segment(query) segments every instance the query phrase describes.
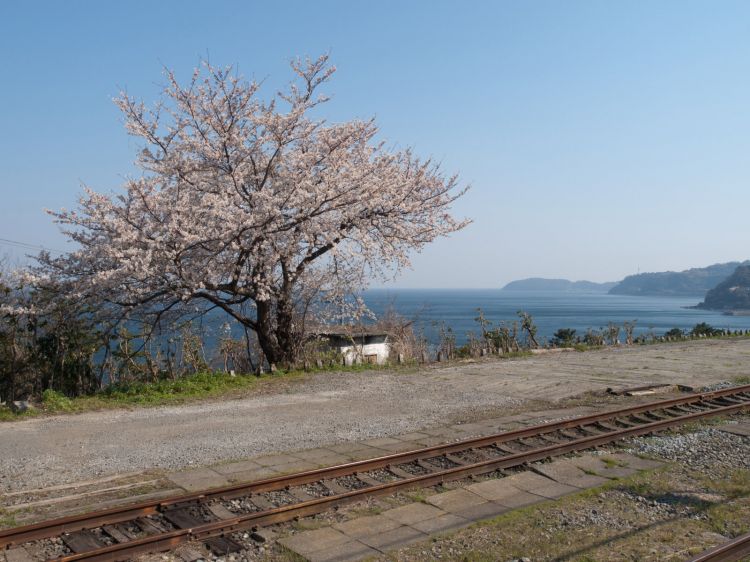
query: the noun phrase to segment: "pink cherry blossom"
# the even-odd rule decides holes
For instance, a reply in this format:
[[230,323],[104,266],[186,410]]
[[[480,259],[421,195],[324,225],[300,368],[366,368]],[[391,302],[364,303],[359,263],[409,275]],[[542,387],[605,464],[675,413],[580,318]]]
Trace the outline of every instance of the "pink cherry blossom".
[[328,99],[317,91],[335,72],[325,55],[316,60],[294,61],[291,66],[296,77],[287,90],[264,102],[258,83],[241,80],[231,69],[203,64],[184,86],[168,71],[160,102],[151,108],[123,92],[115,101],[124,114],[126,130],[143,143],[136,161],[143,175],[127,180],[119,194],[107,195],[85,188],[77,210],[52,213],[79,249],[59,257],[41,254],[35,280],[81,300],[113,304],[132,312],[156,312],[199,301],[222,310],[255,332],[269,362],[292,362],[304,331],[305,319],[325,320],[325,310],[357,314],[364,310],[361,301],[346,299],[374,279],[386,278],[409,266],[409,253],[462,228],[469,222],[451,217],[451,204],[465,192],[454,175],[444,175],[434,161],[420,159],[410,150],[393,151],[374,139],[378,130],[373,120],[332,123],[312,117],[310,112]]

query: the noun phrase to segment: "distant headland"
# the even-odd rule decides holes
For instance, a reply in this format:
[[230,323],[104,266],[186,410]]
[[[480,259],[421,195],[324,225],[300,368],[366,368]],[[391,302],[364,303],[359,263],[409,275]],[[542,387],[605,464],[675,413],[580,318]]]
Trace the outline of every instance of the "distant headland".
[[720,310],[732,314],[740,314],[744,315],[750,313],[750,265],[741,265],[727,278],[706,293],[704,301],[695,307],[698,308],[712,310]]
[[750,265],[750,261],[743,262],[731,262],[711,265],[703,268],[695,268],[677,272],[672,271],[653,273],[642,273],[628,276],[609,290],[610,294],[642,296],[692,296],[703,297],[710,290],[729,277],[740,266]]
[[[729,288],[721,288],[725,292],[740,285],[730,281],[730,277],[738,273],[738,268],[750,268],[750,260],[715,264],[701,268],[694,268],[678,272],[673,271],[641,273],[628,276],[621,281],[598,283],[584,280],[572,281],[565,279],[552,279],[535,277],[513,281],[505,285],[501,290],[508,291],[549,291],[583,293],[606,293],[615,295],[652,296],[706,297],[706,301],[696,308],[720,310],[750,310],[750,304],[738,301],[732,306],[726,306],[731,299],[729,294],[719,297],[719,285],[726,281],[730,283]],[[744,293],[735,291],[732,299],[737,300]],[[709,298],[708,293],[714,288],[718,290]],[[744,274],[739,272],[741,280]]]
[[573,281],[562,279],[529,278],[510,282],[501,289],[505,291],[548,291],[571,292],[592,292],[605,293],[617,284],[616,282],[597,283],[583,280],[579,281]]

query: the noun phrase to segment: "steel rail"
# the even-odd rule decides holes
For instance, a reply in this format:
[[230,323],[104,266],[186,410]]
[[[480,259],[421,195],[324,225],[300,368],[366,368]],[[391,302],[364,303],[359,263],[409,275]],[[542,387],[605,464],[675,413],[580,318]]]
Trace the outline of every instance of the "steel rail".
[[[651,411],[667,410],[671,407],[688,405],[750,393],[750,384],[716,391],[690,394],[686,396],[557,421],[466,440],[354,462],[246,483],[216,488],[196,493],[186,494],[83,514],[50,520],[8,530],[0,531],[0,549],[32,541],[109,524],[114,524],[157,513],[167,507],[220,498],[229,499],[262,492],[272,491],[352,474],[441,455],[515,440],[526,437],[533,437],[561,430],[595,424],[599,422]],[[717,406],[710,406],[710,411],[714,411]]]
[[750,556],[750,532],[736,538],[726,543],[717,546],[689,559],[687,562],[736,562]]

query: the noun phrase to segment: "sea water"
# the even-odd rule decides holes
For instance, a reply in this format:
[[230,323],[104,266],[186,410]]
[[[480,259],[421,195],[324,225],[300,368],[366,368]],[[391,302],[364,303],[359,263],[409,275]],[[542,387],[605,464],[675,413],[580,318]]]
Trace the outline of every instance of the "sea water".
[[599,330],[611,322],[621,325],[626,321],[636,321],[635,335],[652,332],[659,336],[673,327],[688,330],[698,323],[705,322],[716,328],[735,330],[750,330],[750,316],[728,316],[716,311],[708,311],[689,308],[702,300],[701,296],[689,297],[655,297],[546,291],[505,291],[498,289],[370,289],[363,294],[364,301],[376,315],[381,315],[390,307],[407,320],[414,320],[414,325],[433,343],[437,342],[441,322],[452,329],[459,345],[466,341],[468,332],[480,333],[479,325],[475,320],[481,307],[486,319],[495,325],[504,320],[507,325],[518,319],[517,312],[521,310],[531,314],[538,329],[538,339],[550,338],[559,327],[576,329],[576,335],[584,336],[588,329]]

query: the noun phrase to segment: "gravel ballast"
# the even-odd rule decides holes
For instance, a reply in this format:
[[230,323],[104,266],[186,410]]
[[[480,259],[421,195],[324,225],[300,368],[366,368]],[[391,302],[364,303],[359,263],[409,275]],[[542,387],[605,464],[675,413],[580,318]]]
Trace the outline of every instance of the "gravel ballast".
[[632,446],[625,450],[630,453],[639,454],[682,463],[689,468],[700,471],[712,477],[721,477],[727,470],[750,469],[750,438],[732,434],[713,428],[708,427],[691,433],[662,435],[632,440]]

